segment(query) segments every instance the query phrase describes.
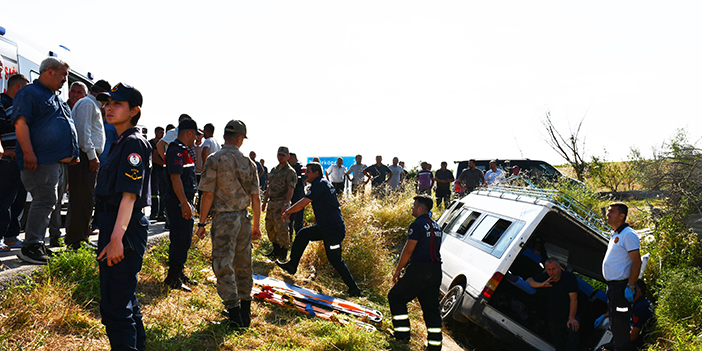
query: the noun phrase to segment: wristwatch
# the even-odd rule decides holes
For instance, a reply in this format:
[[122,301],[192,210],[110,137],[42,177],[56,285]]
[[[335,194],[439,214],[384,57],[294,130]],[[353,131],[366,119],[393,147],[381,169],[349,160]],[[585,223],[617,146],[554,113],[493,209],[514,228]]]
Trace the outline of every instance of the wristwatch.
[[198,228],[202,228],[206,226],[206,223],[199,223],[197,224]]

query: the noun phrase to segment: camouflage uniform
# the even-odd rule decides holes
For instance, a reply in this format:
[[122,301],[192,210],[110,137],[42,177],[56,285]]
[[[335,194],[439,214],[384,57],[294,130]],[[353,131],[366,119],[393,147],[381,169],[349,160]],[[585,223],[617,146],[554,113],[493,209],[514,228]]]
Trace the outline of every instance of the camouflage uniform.
[[281,220],[282,216],[282,209],[286,202],[286,197],[289,187],[295,187],[297,180],[297,174],[293,168],[287,163],[282,168],[278,166],[271,170],[268,176],[269,182],[268,191],[269,201],[268,199],[266,218],[266,229],[269,240],[274,243],[285,249],[289,249],[291,245],[289,229],[289,219]]
[[213,216],[211,229],[213,270],[217,279],[217,291],[227,309],[239,307],[240,299],[251,300],[252,279],[251,250],[251,239],[252,229],[251,218],[247,209],[251,202],[250,195],[259,195],[259,183],[256,165],[247,157],[243,155],[235,145],[224,145],[221,150],[209,156],[204,167],[199,186],[199,190],[214,193],[214,198],[210,212]]

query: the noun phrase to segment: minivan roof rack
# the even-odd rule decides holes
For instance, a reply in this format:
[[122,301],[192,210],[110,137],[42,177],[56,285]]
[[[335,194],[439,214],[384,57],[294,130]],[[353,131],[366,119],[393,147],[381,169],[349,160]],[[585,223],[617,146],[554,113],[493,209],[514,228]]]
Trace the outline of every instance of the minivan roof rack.
[[599,216],[577,200],[561,191],[552,189],[544,189],[532,186],[526,187],[503,184],[499,184],[489,189],[482,188],[475,192],[479,195],[504,197],[505,194],[515,195],[517,201],[521,201],[533,203],[539,200],[544,200],[551,203],[561,210],[569,214],[577,219],[604,238],[609,240],[610,236],[610,228]]

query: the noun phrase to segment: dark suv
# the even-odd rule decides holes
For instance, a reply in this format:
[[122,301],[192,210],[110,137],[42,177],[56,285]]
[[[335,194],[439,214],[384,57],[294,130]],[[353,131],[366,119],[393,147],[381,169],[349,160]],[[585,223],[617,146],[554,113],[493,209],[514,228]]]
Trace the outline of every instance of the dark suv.
[[[516,165],[519,167],[520,175],[530,179],[545,179],[551,181],[557,181],[559,178],[564,177],[581,184],[581,182],[563,175],[560,171],[545,161],[525,159],[495,159],[498,169],[502,169],[505,173],[505,177],[509,177],[512,173],[512,167]],[[481,170],[484,172],[489,170],[489,164],[490,160],[476,160],[476,168]],[[456,176],[460,175],[463,170],[468,168],[469,160],[454,162],[458,164]]]

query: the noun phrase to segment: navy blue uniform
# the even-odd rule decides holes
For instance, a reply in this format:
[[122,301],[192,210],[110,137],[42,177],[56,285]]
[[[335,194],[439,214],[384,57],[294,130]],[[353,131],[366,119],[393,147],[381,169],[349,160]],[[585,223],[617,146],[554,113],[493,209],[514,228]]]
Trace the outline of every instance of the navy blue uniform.
[[[0,239],[4,238],[5,243],[16,241],[20,231],[20,224],[19,217],[25,205],[27,191],[25,189],[20,176],[20,169],[17,163],[7,155],[0,157],[0,193]],[[11,121],[13,99],[4,93],[0,95],[0,138],[2,145],[5,150],[14,150],[16,142],[15,129]]]
[[442,341],[442,322],[440,313],[439,298],[442,272],[441,265],[440,249],[442,236],[441,228],[427,213],[418,217],[410,226],[408,233],[408,240],[417,240],[416,245],[403,274],[388,294],[388,301],[393,320],[394,336],[398,339],[410,339],[410,324],[407,306],[409,302],[417,298],[421,306],[428,334],[427,339],[428,345],[427,350],[440,350]]
[[345,237],[345,227],[338,200],[335,194],[333,185],[321,176],[313,180],[309,191],[304,197],[312,200],[312,205],[316,220],[316,224],[300,229],[292,245],[289,265],[296,270],[300,259],[306,247],[310,241],[323,241],[327,258],[331,264],[340,275],[350,290],[359,290],[357,285],[342,257],[342,242]]
[[[302,166],[299,162],[291,165],[296,172],[298,178],[297,183],[294,189],[293,194],[291,201],[293,205],[294,204],[304,197],[305,178],[302,173]],[[292,240],[293,233],[298,233],[302,229],[304,216],[304,209],[290,215],[289,230],[290,235]]]
[[169,261],[170,269],[181,270],[187,259],[187,253],[191,245],[194,221],[194,218],[186,219],[182,217],[182,210],[180,202],[175,193],[170,175],[175,174],[179,174],[188,203],[192,206],[194,197],[196,190],[195,163],[187,147],[177,138],[174,142],[170,143],[165,156],[165,164],[167,171],[167,179],[168,187],[165,197],[166,209],[170,224],[170,232]]
[[151,170],[151,161],[152,149],[136,127],[125,131],[112,146],[106,161],[99,169],[95,194],[97,199],[95,220],[100,230],[98,245],[98,253],[102,251],[110,241],[123,193],[133,193],[137,195],[130,221],[122,239],[124,250],[124,259],[111,267],[104,261],[100,263],[100,278],[101,298],[100,307],[102,322],[105,326],[112,350],[145,350],[145,333],[136,294],[137,276],[141,268],[147,240],[149,221],[143,213],[143,208],[150,205],[149,182]]

